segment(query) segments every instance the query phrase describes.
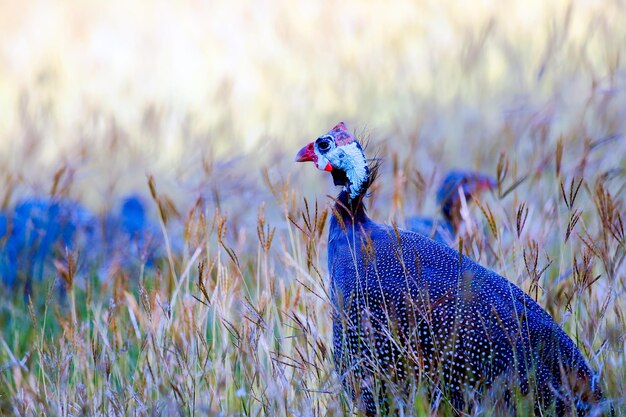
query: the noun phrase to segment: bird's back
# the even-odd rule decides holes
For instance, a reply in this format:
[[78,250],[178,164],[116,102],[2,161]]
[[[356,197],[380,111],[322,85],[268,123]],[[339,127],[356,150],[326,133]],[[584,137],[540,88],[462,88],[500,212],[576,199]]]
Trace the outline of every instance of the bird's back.
[[[532,391],[540,407],[555,406],[558,412],[576,408],[580,413],[587,410],[589,401],[593,402],[602,398],[590,370],[581,354],[570,338],[538,304],[512,283],[452,249],[418,234],[376,224],[369,219],[342,227],[333,218],[329,240],[329,269],[331,276],[331,293],[336,307],[334,347],[339,368],[347,374],[353,369],[360,369],[356,379],[367,378],[368,373],[385,373],[401,380],[408,376],[417,374],[439,382],[454,406],[463,407],[463,392],[468,388],[489,385],[500,375],[507,375],[524,395]],[[361,396],[369,413],[375,413],[376,397],[366,389]],[[356,366],[357,362],[370,364],[366,367]]]

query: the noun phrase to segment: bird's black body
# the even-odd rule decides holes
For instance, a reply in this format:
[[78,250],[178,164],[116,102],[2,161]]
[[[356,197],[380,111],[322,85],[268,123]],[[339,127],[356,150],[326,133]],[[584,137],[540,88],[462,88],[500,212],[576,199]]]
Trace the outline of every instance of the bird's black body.
[[[466,394],[479,394],[497,381],[502,384],[510,406],[515,406],[513,393],[532,399],[536,414],[584,415],[603,398],[595,377],[574,342],[534,300],[505,278],[483,267],[449,247],[418,234],[375,223],[366,214],[362,200],[372,180],[370,170],[361,169],[367,175],[359,194],[350,185],[357,170],[348,171],[348,176],[332,173],[335,180],[343,178],[349,182],[337,199],[329,230],[328,262],[331,295],[334,308],[334,350],[336,365],[347,389],[365,414],[375,416],[397,407],[414,382],[423,380],[432,391],[443,395],[457,411],[467,408]],[[313,155],[310,145],[298,154],[297,161],[312,160],[321,168],[336,170],[346,158],[337,159],[324,153]],[[345,126],[341,124],[322,138],[345,132]]]
[[[592,373],[578,349],[567,335],[541,307],[514,284],[446,246],[413,232],[408,232],[377,224],[368,218],[362,208],[353,213],[343,208],[347,203],[343,193],[335,210],[339,217],[331,220],[328,254],[331,292],[336,310],[334,326],[334,347],[337,366],[346,377],[361,384],[360,398],[368,414],[375,415],[385,400],[366,388],[368,374],[392,373],[400,381],[415,376],[438,382],[439,387],[456,408],[463,408],[463,394],[468,388],[489,386],[497,377],[504,375],[513,380],[510,389],[519,388],[524,395],[531,392],[537,400],[537,409],[548,410],[553,406],[558,415],[576,409],[581,415],[588,411],[590,401],[594,402],[602,398]],[[589,398],[584,400],[571,391],[577,388],[564,385],[569,382],[583,382]]]

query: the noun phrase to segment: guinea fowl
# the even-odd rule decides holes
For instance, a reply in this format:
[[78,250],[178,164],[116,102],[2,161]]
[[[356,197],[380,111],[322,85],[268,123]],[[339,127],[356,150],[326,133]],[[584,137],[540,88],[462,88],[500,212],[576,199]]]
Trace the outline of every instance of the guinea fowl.
[[147,205],[142,197],[132,193],[122,199],[119,210],[106,216],[103,223],[104,251],[110,261],[108,267],[113,269],[106,274],[119,268],[130,271],[134,268],[138,268],[142,266],[153,266],[166,256],[164,248],[165,244],[162,232],[158,224],[151,219],[148,212]]
[[[132,275],[143,267],[155,267],[166,256],[162,231],[158,224],[150,219],[145,202],[138,195],[129,195],[122,200],[118,211],[100,218],[77,201],[65,198],[29,198],[19,202],[11,213],[5,214],[0,212],[0,284],[13,291],[23,288],[25,296],[31,295],[33,282],[56,276],[55,261],[64,260],[68,249],[78,255],[78,272],[90,276],[94,273],[104,278],[121,270]],[[179,240],[171,239],[172,252],[182,253],[182,244]]]
[[13,290],[18,286],[23,285],[25,298],[31,293],[33,280],[41,280],[45,275],[55,275],[53,260],[64,256],[66,249],[74,250],[97,239],[97,218],[79,203],[68,199],[42,198],[31,198],[18,203],[11,214],[6,216],[5,235],[0,241],[0,281]]
[[334,306],[333,323],[334,360],[346,388],[359,408],[369,416],[390,413],[402,407],[415,383],[425,383],[433,398],[446,398],[456,412],[471,410],[470,397],[479,398],[485,388],[497,385],[503,388],[503,406],[515,408],[518,397],[533,401],[535,414],[587,414],[593,409],[600,409],[603,396],[597,378],[572,340],[537,303],[512,283],[454,250],[419,234],[376,223],[367,216],[363,200],[376,175],[376,166],[370,167],[359,142],[340,122],[331,130],[300,150],[296,162],[311,161],[321,170],[330,171],[335,184],[344,187],[335,202],[329,230],[328,261],[331,300]]
[[441,210],[442,219],[436,219],[420,216],[414,216],[407,219],[407,229],[421,234],[443,243],[448,243],[454,240],[459,231],[463,220],[461,214],[462,201],[459,190],[468,202],[475,196],[483,191],[495,188],[497,184],[496,180],[490,176],[475,172],[459,170],[451,170],[446,176],[440,185],[437,194],[437,203]]

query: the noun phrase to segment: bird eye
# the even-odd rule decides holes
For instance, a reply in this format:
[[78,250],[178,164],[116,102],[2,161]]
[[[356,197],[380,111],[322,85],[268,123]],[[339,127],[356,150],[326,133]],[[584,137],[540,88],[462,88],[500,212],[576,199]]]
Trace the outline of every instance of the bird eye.
[[316,143],[318,148],[320,152],[324,152],[328,151],[331,147],[330,139],[323,137],[324,138],[319,138]]

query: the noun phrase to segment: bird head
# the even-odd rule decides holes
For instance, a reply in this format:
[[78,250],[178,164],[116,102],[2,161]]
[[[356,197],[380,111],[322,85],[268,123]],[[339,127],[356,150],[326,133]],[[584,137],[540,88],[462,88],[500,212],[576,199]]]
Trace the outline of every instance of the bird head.
[[497,186],[497,181],[491,176],[475,172],[455,170],[448,173],[442,182],[437,195],[437,200],[440,205],[448,200],[453,200],[458,198],[458,190],[460,187],[466,197],[466,199],[482,191],[493,189]]
[[463,193],[468,202],[472,196],[476,196],[483,191],[493,189],[497,186],[497,182],[493,177],[479,173],[466,171],[455,170],[448,173],[442,182],[437,194],[437,201],[446,219],[453,222],[456,217],[460,217],[459,211],[461,203],[459,197],[459,188]]
[[330,172],[333,176],[334,184],[342,187],[348,193],[350,200],[355,200],[359,196],[365,193],[369,185],[371,176],[369,167],[361,146],[355,138],[347,129],[342,121],[328,132],[302,148],[296,156],[296,162],[312,161],[318,169]]

